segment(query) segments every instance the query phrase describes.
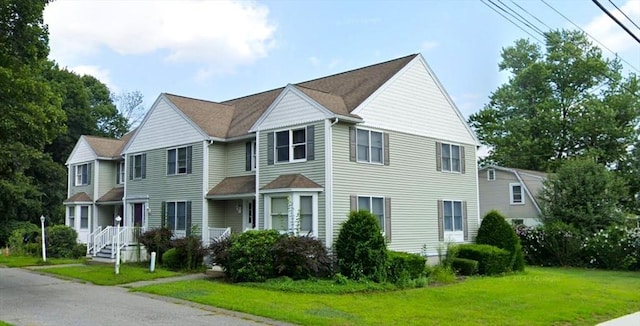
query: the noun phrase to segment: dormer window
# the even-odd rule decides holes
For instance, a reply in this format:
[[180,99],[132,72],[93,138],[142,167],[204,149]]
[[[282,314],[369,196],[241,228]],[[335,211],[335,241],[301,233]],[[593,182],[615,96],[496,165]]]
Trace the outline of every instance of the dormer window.
[[487,172],[487,180],[490,181],[495,181],[496,177],[495,173],[495,169],[488,169]]

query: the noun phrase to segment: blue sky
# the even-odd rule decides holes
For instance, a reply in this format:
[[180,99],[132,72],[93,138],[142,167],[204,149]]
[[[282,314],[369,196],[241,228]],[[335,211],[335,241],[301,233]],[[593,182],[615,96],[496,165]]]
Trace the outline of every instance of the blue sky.
[[[422,54],[465,116],[477,111],[486,103],[491,92],[506,81],[507,75],[498,71],[500,51],[518,39],[531,37],[506,20],[480,1],[254,1],[71,1],[59,0],[47,5],[44,18],[50,29],[51,58],[70,70],[93,75],[108,85],[113,92],[140,90],[145,95],[145,107],[149,107],[161,92],[165,92],[214,101],[222,101],[389,60],[418,52]],[[559,1],[545,0],[550,5],[630,63],[625,70],[640,73],[640,45],[607,17],[590,1],[567,0]],[[496,4],[518,10],[523,16],[542,27],[540,23],[517,8],[515,2],[552,28],[575,28],[541,0],[491,0]],[[640,0],[611,0],[636,22],[640,26]],[[622,21],[640,37],[640,31],[617,12]],[[616,11],[609,1],[600,0],[609,10]],[[608,50],[602,50],[606,55],[613,56]]]

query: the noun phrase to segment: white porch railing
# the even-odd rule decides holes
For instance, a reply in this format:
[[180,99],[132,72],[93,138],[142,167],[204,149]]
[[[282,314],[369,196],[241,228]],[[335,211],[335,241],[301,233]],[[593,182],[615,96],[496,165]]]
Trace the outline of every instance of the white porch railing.
[[[114,257],[116,250],[115,246],[118,235],[120,238],[120,249],[126,246],[137,242],[137,236],[143,232],[144,232],[144,228],[136,227],[120,227],[120,234],[117,233],[117,227],[108,226],[103,229],[100,225],[97,230],[93,232],[88,236],[88,254],[96,256],[99,251],[109,245],[112,245],[112,257]],[[89,253],[90,249],[93,251]]]
[[213,241],[225,238],[231,235],[231,229],[230,227],[224,228],[210,228],[212,227],[208,228],[209,238],[208,240],[209,244]]
[[88,235],[87,240],[87,250],[86,254],[87,256],[91,254],[91,249],[93,249],[94,244],[96,235],[102,232],[102,226],[98,226],[98,228],[94,231]]
[[116,231],[115,227],[107,226],[99,232],[93,237],[93,251],[92,253],[95,257],[99,251],[111,243],[113,237]]
[[[131,244],[137,243],[137,236],[144,232],[144,228],[138,227],[120,227],[120,232],[118,233],[116,228],[111,242],[112,246],[111,259],[115,258],[117,251]],[[120,246],[117,249],[118,237],[120,238],[119,241]]]

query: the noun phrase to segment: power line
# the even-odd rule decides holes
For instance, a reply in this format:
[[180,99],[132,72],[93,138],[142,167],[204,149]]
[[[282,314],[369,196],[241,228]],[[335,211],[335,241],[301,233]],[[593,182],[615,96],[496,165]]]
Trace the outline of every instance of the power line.
[[639,38],[634,34],[621,22],[614,16],[596,0],[592,0],[593,4],[594,3],[604,12],[622,28],[633,38],[640,44],[640,38]]
[[506,4],[501,1],[502,0],[496,0],[499,2],[506,8],[508,9],[516,15],[519,17],[515,17],[513,14],[509,14],[518,20],[534,31],[542,36],[544,36],[544,31],[543,31],[534,24],[533,24],[528,20],[521,15]]
[[[517,24],[507,17],[490,5],[485,2],[485,0],[481,0],[481,2],[494,11],[510,22],[521,30],[529,35],[540,43],[542,44],[545,42],[543,42],[532,34],[523,28],[518,24]],[[490,2],[492,1],[490,0],[486,0]]]
[[552,28],[542,21],[525,9],[512,0],[510,1],[519,8],[530,16],[532,17],[546,27],[547,27],[548,30],[552,30]]
[[640,29],[640,25],[639,27],[630,17],[626,15],[626,13],[619,8],[612,0],[608,0],[613,6],[629,20],[636,28]]

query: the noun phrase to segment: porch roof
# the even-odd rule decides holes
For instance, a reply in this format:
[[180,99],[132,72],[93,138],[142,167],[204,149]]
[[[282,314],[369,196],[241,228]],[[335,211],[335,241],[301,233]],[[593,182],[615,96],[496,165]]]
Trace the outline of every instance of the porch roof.
[[313,189],[320,190],[324,187],[311,180],[302,174],[285,174],[279,176],[275,179],[260,189],[266,191],[270,190],[283,189]]
[[122,202],[122,201],[124,194],[124,187],[115,187],[111,189],[97,200],[96,202],[99,203],[103,204],[111,202]]
[[255,175],[248,175],[250,176],[229,177],[225,178],[207,193],[206,198],[215,199],[235,198],[253,196],[255,195]]
[[79,192],[64,200],[63,203],[83,202],[91,202],[93,201],[91,197],[85,192]]

